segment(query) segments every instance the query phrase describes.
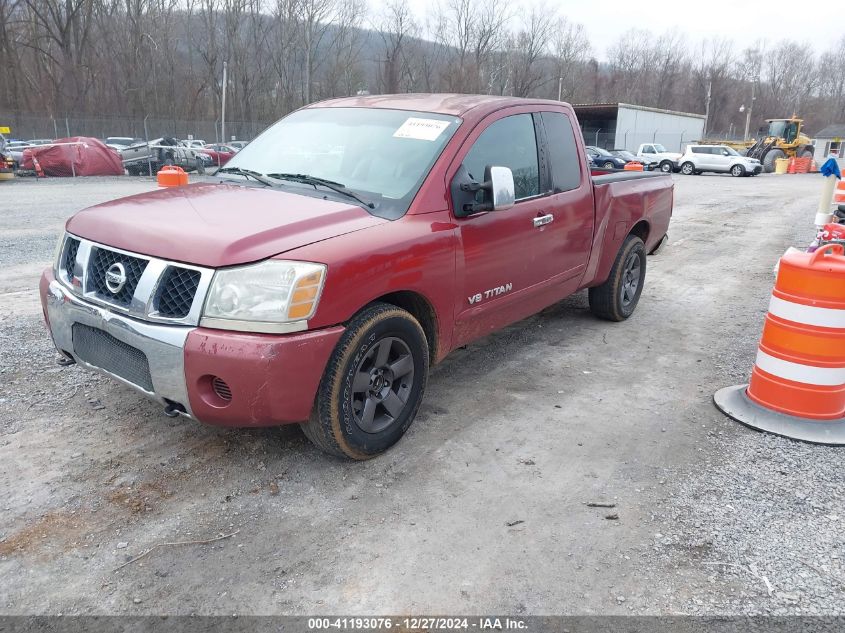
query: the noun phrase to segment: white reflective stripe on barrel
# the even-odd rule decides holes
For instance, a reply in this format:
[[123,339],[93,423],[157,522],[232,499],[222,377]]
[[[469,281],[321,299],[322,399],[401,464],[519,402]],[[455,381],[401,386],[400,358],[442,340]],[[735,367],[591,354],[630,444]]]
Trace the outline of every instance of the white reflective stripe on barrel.
[[769,313],[773,315],[792,322],[821,327],[845,329],[845,310],[809,306],[787,301],[772,295],[769,306]]
[[840,386],[845,385],[845,367],[827,368],[805,365],[792,362],[771,356],[758,349],[756,360],[756,367],[768,373],[781,378],[810,385],[831,386]]

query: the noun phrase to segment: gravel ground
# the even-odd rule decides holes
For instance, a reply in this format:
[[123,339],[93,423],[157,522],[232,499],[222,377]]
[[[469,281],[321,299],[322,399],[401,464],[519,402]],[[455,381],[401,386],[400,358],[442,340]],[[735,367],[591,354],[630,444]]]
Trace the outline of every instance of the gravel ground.
[[[55,355],[41,321],[36,291],[38,273],[49,262],[65,217],[88,204],[155,188],[151,179],[22,180],[0,185],[0,455],[0,614],[510,613],[515,614],[841,614],[845,586],[841,454],[839,449],[807,445],[750,431],[722,416],[710,402],[715,389],[747,380],[773,280],[771,268],[788,245],[807,243],[819,188],[817,176],[676,177],[676,208],[667,248],[650,259],[645,291],[635,316],[620,325],[598,322],[589,315],[583,293],[452,355],[434,369],[420,416],[405,439],[386,455],[360,465],[327,458],[312,448],[296,427],[262,430],[218,429],[163,417],[160,408],[108,379],[54,364]],[[214,539],[212,543],[160,547],[136,562],[127,563],[158,543]],[[615,508],[587,507],[593,501],[615,503]]]

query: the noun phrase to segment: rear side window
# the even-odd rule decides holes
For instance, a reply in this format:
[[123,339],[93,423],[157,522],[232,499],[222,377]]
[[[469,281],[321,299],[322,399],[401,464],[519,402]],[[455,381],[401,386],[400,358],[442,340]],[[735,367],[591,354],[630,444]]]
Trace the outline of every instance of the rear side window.
[[707,148],[699,147],[693,147],[691,152],[698,154],[705,154],[709,153]]
[[580,161],[572,125],[568,117],[562,113],[550,112],[543,112],[541,116],[545,128],[551,166],[552,186],[555,191],[566,191],[578,188],[581,181]]
[[528,114],[519,114],[500,119],[490,124],[475,142],[462,163],[474,181],[483,182],[485,166],[502,166],[510,168],[513,173],[515,189],[515,196],[517,200],[539,195],[540,191],[539,180],[539,163],[535,130],[532,116]]

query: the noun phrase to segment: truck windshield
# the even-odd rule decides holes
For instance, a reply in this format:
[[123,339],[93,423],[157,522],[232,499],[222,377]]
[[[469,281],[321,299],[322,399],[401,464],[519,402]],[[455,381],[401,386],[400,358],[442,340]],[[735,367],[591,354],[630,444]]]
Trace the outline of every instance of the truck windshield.
[[[371,108],[326,108],[304,109],[291,114],[269,128],[226,163],[228,168],[238,168],[264,174],[293,174],[326,180],[341,185],[374,205],[366,209],[373,214],[391,219],[401,217],[407,210],[432,166],[461,122],[457,117],[421,112]],[[279,179],[279,186],[294,187],[303,194],[335,197],[339,195],[324,187],[315,192],[315,185]]]

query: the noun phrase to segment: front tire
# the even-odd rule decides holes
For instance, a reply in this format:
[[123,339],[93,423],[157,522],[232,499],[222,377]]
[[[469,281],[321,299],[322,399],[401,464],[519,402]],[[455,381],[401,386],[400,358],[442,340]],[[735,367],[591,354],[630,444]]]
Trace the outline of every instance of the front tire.
[[777,148],[773,148],[766,153],[762,161],[765,173],[772,173],[775,169],[775,161],[786,157],[786,156],[783,150]]
[[664,161],[660,163],[659,168],[661,172],[666,173],[670,173],[672,172],[674,168],[673,164],[669,161]]
[[429,367],[429,349],[425,333],[417,320],[409,313],[390,304],[377,303],[365,309],[352,319],[332,354],[320,384],[311,418],[301,426],[306,436],[319,448],[329,454],[359,460],[369,459],[383,453],[400,439],[412,424],[423,398]]
[[633,314],[643,289],[646,269],[646,256],[644,242],[637,236],[629,235],[618,253],[606,282],[599,286],[590,288],[588,294],[590,309],[596,317],[612,321],[623,321]]
[[604,170],[605,169],[615,169],[615,164],[609,161],[603,165]]
[[734,177],[741,177],[745,175],[745,168],[741,165],[735,165],[730,169],[730,174]]
[[691,162],[685,162],[681,167],[681,173],[685,175],[691,175],[695,174],[695,165]]

